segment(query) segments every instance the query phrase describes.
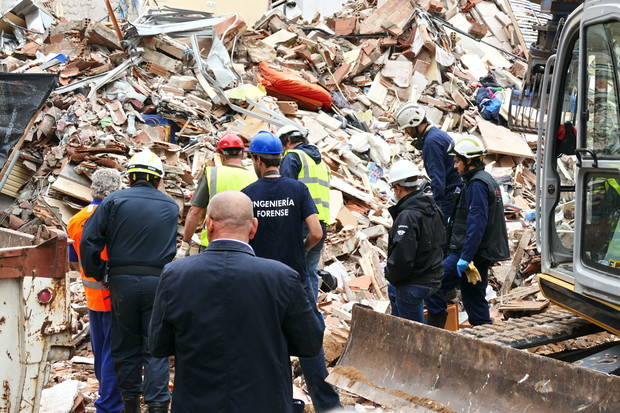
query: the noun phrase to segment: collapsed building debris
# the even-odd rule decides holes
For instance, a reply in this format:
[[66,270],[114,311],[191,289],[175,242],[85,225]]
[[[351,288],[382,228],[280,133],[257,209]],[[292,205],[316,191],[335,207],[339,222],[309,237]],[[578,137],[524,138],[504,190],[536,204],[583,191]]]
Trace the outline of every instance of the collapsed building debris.
[[[411,139],[394,127],[392,115],[404,101],[423,104],[432,123],[450,133],[473,133],[481,137],[489,150],[487,170],[501,183],[513,259],[493,268],[488,294],[495,317],[542,312],[548,305],[531,282],[541,262],[534,246],[531,213],[535,208],[536,177],[532,171],[536,138],[508,130],[506,122],[511,91],[520,88],[528,51],[508,1],[382,1],[351,1],[332,17],[318,17],[310,22],[289,19],[278,9],[271,10],[250,29],[240,16],[213,16],[206,13],[167,8],[146,10],[136,22],[121,21],[122,39],[113,24],[87,20],[67,21],[54,17],[54,13],[27,0],[34,10],[22,17],[15,7],[4,13],[2,69],[12,74],[55,73],[59,83],[12,148],[11,162],[5,162],[0,175],[0,192],[6,197],[2,225],[28,233],[42,224],[63,229],[69,218],[90,200],[89,177],[100,166],[124,170],[129,156],[147,146],[165,160],[164,191],[175,199],[181,210],[180,229],[203,165],[220,162],[214,150],[218,138],[231,130],[249,141],[259,130],[272,130],[289,123],[308,130],[310,142],[318,147],[332,172],[331,209],[333,221],[322,260],[325,268],[337,281],[337,289],[320,294],[319,307],[326,316],[325,353],[329,364],[338,359],[346,344],[353,303],[362,303],[384,313],[389,307],[383,270],[387,247],[389,187],[382,178],[395,156],[422,164],[420,152],[412,146]],[[84,343],[88,326],[78,284],[73,284],[76,346]],[[560,221],[569,225],[574,208],[569,199],[562,207]],[[570,180],[571,158],[561,159]]]

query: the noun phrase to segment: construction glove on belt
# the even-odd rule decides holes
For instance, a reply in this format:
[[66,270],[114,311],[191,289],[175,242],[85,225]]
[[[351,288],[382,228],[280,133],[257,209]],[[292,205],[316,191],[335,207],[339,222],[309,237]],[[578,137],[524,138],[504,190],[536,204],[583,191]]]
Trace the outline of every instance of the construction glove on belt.
[[183,241],[180,246],[177,250],[176,257],[176,259],[183,258],[189,256],[190,243]]

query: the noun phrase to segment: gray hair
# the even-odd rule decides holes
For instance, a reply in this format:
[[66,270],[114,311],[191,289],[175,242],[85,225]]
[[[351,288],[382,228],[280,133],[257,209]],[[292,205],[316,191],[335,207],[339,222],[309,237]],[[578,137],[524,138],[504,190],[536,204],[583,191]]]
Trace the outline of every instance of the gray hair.
[[94,172],[91,178],[92,181],[91,186],[91,193],[94,199],[103,199],[116,190],[120,189],[121,185],[121,175],[118,170],[110,168],[101,168]]

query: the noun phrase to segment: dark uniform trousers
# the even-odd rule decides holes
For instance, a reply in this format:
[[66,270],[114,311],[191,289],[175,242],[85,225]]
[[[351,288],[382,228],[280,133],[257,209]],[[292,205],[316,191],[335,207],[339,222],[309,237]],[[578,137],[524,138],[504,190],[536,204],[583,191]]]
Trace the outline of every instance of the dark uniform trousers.
[[444,261],[444,278],[442,279],[441,286],[437,293],[425,299],[425,303],[428,311],[433,314],[439,314],[445,312],[448,303],[446,298],[451,291],[456,288],[460,288],[462,296],[462,301],[469,318],[469,324],[474,325],[491,324],[490,312],[486,299],[486,290],[488,283],[488,270],[491,264],[490,261],[480,257],[474,257],[473,261],[480,274],[482,280],[474,285],[469,282],[466,275],[459,277],[456,268],[456,264],[460,257],[460,254],[449,254]]
[[[111,342],[112,356],[115,362],[115,368],[119,385],[124,399],[138,398],[143,393],[145,403],[158,402],[167,402],[170,398],[168,387],[169,377],[169,358],[157,358],[150,356],[147,338],[152,309],[156,290],[159,280],[159,276],[136,275],[110,275],[109,285],[111,293],[113,312]],[[144,383],[142,379],[142,371],[144,367]]]

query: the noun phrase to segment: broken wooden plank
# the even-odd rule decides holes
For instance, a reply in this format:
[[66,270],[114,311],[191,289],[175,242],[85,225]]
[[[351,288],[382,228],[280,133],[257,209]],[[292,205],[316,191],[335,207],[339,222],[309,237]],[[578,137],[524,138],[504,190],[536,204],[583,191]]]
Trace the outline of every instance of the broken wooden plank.
[[342,122],[338,119],[334,118],[327,114],[323,112],[316,118],[317,122],[323,126],[334,131],[338,130],[342,126]]
[[337,189],[346,194],[352,197],[369,204],[373,201],[374,197],[370,194],[364,192],[356,188],[352,185],[339,178],[333,175],[330,180],[330,187]]
[[477,116],[476,122],[486,149],[487,153],[494,153],[529,158],[534,158],[534,154],[529,146],[522,136],[506,128],[492,123]]
[[523,233],[516,251],[514,255],[510,266],[507,271],[508,271],[504,278],[504,282],[500,291],[501,295],[505,294],[509,292],[524,255],[525,250],[528,246],[534,232],[528,230]]
[[499,305],[498,310],[504,312],[508,311],[513,312],[520,312],[537,313],[542,311],[549,306],[549,301],[546,300],[542,301],[513,301]]
[[92,201],[92,197],[90,189],[90,184],[87,178],[77,174],[73,169],[75,165],[70,163],[69,162],[62,170],[60,174],[50,188],[83,201],[90,202]]
[[500,296],[501,302],[513,300],[519,300],[531,295],[538,293],[540,290],[538,283],[533,285],[518,287],[513,289],[507,294]]
[[509,0],[504,0],[503,3],[505,11],[510,19],[519,44],[525,58],[529,60],[529,48],[526,43],[522,32],[520,28],[517,20],[512,9],[512,5],[511,5]]
[[374,289],[376,294],[378,295],[381,300],[385,299],[385,294],[384,296],[383,290],[386,286],[385,279],[379,260],[378,256],[371,243],[367,239],[363,239],[360,243],[360,253],[362,254],[362,258],[367,260],[370,262],[372,271],[371,273],[366,275],[371,275]]

